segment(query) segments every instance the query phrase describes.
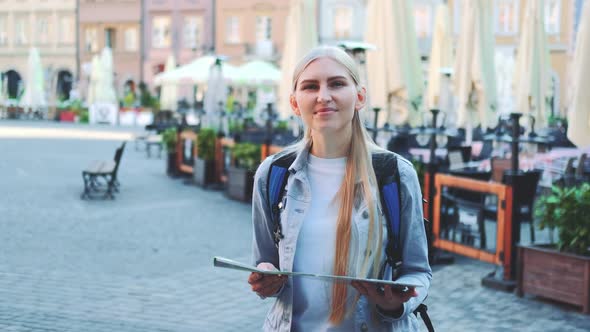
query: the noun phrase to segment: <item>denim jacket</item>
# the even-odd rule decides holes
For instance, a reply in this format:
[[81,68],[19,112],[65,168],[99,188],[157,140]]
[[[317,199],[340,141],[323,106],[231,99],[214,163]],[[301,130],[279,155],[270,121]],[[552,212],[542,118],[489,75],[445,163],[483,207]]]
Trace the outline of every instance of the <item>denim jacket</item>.
[[[391,317],[374,309],[374,305],[370,304],[365,297],[361,296],[351,314],[354,315],[355,331],[418,331],[418,322],[413,312],[425,298],[430,284],[431,270],[428,263],[427,244],[422,211],[422,196],[416,172],[408,161],[397,155],[398,160],[402,214],[401,239],[403,250],[403,262],[398,281],[423,285],[416,289],[419,295],[405,303],[403,314],[399,317]],[[289,169],[290,175],[287,183],[283,209],[280,213],[280,220],[284,237],[280,242],[278,250],[273,240],[274,225],[271,216],[271,212],[267,199],[267,189],[268,173],[274,156],[269,157],[261,164],[256,173],[252,203],[253,209],[253,260],[255,265],[264,262],[271,263],[281,271],[292,271],[299,231],[306,211],[309,207],[311,199],[307,173],[308,149],[303,149],[297,156]],[[290,278],[280,291],[275,295],[276,299],[267,316],[263,326],[264,331],[291,331],[293,301],[293,291],[292,282]],[[368,207],[362,203],[355,207],[353,213],[351,243],[351,264],[363,258],[368,232]],[[387,241],[386,220],[378,206],[375,207],[384,231],[383,240]],[[382,262],[385,261],[385,245],[383,245]]]

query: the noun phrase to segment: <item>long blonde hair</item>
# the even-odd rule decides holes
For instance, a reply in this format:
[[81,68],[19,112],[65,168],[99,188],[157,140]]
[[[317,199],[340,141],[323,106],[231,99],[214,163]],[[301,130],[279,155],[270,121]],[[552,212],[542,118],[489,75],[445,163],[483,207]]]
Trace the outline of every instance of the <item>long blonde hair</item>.
[[[359,273],[363,276],[372,270],[372,277],[377,277],[381,256],[383,234],[379,219],[374,208],[378,201],[372,188],[376,188],[377,183],[372,164],[371,152],[382,149],[372,141],[364,127],[356,110],[351,123],[352,129],[351,142],[347,157],[345,176],[336,197],[339,204],[339,210],[337,219],[336,242],[333,273],[337,275],[347,275],[349,267],[352,214],[355,200],[363,198],[369,208],[369,228],[367,246]],[[320,58],[329,58],[343,65],[354,82],[357,91],[361,90],[359,73],[354,60],[343,50],[335,47],[321,46],[313,49],[299,61],[294,71],[292,83],[292,93],[296,91],[298,79],[309,64]],[[334,283],[332,290],[332,300],[329,321],[338,325],[344,319],[347,313],[346,303],[347,295],[347,285],[343,283]],[[310,128],[306,128],[303,139],[295,145],[288,148],[294,153],[310,146],[313,142]],[[371,259],[371,252],[375,253]]]

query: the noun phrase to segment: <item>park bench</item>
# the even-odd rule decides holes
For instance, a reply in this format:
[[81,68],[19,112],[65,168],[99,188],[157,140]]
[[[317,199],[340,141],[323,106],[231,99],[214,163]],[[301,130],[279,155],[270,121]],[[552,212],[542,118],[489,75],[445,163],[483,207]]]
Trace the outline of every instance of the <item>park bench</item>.
[[82,171],[82,175],[84,183],[84,191],[81,195],[81,199],[92,198],[92,194],[99,193],[104,193],[103,198],[107,198],[114,199],[114,193],[119,191],[120,184],[117,177],[118,170],[123,152],[125,147],[125,142],[123,142],[121,146],[115,152],[114,160],[110,161],[94,161]]

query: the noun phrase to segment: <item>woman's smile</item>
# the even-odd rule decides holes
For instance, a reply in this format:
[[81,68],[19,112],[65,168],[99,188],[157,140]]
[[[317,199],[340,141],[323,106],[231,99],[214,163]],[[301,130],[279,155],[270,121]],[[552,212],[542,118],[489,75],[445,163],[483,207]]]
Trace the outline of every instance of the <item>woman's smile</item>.
[[314,115],[319,116],[326,116],[331,115],[337,112],[337,109],[329,107],[322,107],[324,108],[317,109],[314,113]]

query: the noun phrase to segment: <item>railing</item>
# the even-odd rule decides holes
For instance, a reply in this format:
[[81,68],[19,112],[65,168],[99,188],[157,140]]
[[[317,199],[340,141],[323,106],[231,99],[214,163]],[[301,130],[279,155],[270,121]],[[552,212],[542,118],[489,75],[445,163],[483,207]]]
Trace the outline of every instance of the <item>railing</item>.
[[[467,178],[442,174],[436,174],[435,179],[435,193],[433,215],[433,242],[434,247],[465,256],[487,262],[504,266],[504,280],[510,279],[512,266],[511,265],[513,245],[512,244],[512,205],[513,201],[512,192],[512,187],[502,184],[492,182],[480,181]],[[446,239],[441,237],[441,213],[443,187],[461,189],[479,193],[493,194],[497,196],[496,248],[495,253]]]

